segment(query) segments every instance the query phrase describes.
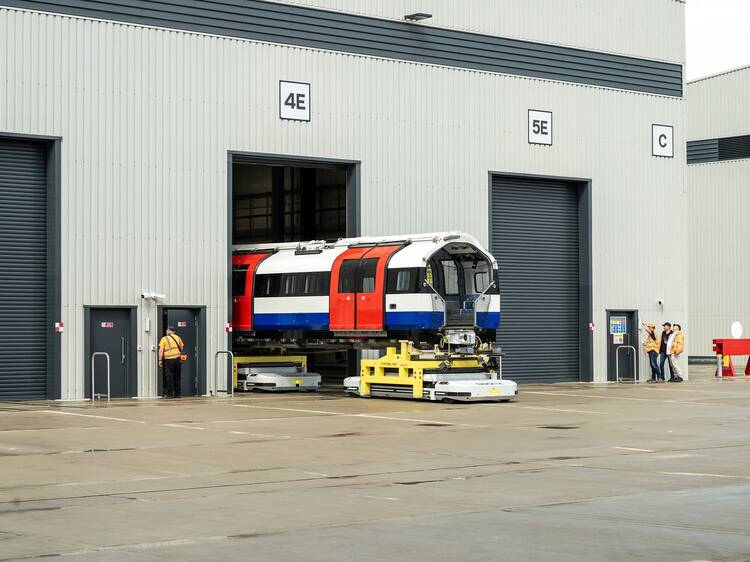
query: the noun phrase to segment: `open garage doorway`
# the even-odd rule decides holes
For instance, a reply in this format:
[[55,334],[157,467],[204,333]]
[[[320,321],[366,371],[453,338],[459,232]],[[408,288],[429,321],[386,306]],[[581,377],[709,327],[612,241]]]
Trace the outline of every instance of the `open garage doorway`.
[[[256,244],[313,240],[336,240],[340,238],[358,236],[360,232],[359,213],[360,178],[360,162],[351,161],[230,152],[228,160],[229,232],[230,245],[228,262],[231,295],[234,275],[231,269],[231,246],[239,244]],[[357,374],[357,352],[345,352],[323,352],[308,355],[308,370],[322,374],[324,384],[340,384],[344,377]],[[228,309],[231,315],[232,305],[230,301]]]

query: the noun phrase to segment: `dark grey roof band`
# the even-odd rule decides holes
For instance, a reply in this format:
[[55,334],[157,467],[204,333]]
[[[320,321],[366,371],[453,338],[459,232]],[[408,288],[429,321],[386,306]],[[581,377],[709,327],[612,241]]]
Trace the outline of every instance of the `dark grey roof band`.
[[0,0],[0,5],[6,6],[220,35],[411,61],[652,93],[681,97],[683,84],[682,65],[559,46],[471,33],[259,0],[203,0],[165,1],[126,0],[121,2],[88,0]]
[[687,163],[691,164],[741,159],[750,158],[750,135],[688,141],[687,144]]

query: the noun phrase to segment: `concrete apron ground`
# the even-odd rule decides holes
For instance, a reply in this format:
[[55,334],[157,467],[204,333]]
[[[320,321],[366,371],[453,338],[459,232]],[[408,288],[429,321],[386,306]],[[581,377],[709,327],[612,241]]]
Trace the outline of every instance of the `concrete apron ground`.
[[750,560],[750,380],[715,381],[708,368],[692,367],[691,382],[678,385],[523,385],[516,404],[439,404],[411,401],[348,398],[326,394],[239,395],[234,399],[114,402],[109,406],[72,403],[0,404],[0,560],[62,554],[73,560],[431,560],[621,560]]

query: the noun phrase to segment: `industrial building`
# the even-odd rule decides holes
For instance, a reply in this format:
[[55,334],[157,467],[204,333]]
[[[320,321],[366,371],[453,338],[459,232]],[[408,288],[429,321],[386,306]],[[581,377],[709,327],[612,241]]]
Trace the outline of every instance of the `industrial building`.
[[[613,381],[617,354],[625,377],[639,356],[623,346],[636,345],[640,321],[681,321],[688,332],[688,244],[686,172],[686,140],[747,134],[748,130],[696,128],[686,137],[686,109],[683,95],[684,2],[677,0],[527,0],[455,2],[444,0],[364,0],[133,2],[0,0],[0,399],[82,399],[90,395],[91,353],[106,350],[111,359],[113,397],[150,397],[161,395],[155,347],[166,324],[175,324],[192,352],[183,379],[197,395],[213,390],[213,354],[228,348],[232,293],[231,246],[237,244],[456,230],[470,233],[489,248],[500,265],[502,319],[497,338],[506,353],[503,375],[518,381]],[[722,163],[696,166],[696,170],[725,167],[740,175],[743,164]]]
[[747,281],[750,276],[750,264],[746,242],[750,233],[748,214],[750,207],[750,109],[750,66],[686,83],[686,96],[688,106],[687,151],[690,237],[688,241],[691,252],[689,274],[690,357],[699,358],[712,357],[712,339],[730,337],[730,325],[737,320],[744,326],[745,338],[750,330],[750,295]]

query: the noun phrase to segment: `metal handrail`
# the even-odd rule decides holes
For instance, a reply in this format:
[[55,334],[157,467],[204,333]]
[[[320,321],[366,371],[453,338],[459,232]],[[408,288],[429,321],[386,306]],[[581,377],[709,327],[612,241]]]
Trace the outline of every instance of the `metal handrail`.
[[[218,365],[218,359],[219,355],[225,354],[230,356],[232,362],[231,364],[233,369],[234,365],[234,355],[232,351],[226,350],[220,350],[215,353],[214,360],[215,373],[214,380],[215,383],[214,388],[214,396],[217,396],[219,392],[218,385],[219,378]],[[233,382],[227,385],[229,388],[225,391],[221,391],[234,397],[234,386]]]
[[634,346],[630,345],[621,345],[616,348],[616,382],[620,383],[619,370],[619,351],[622,349],[631,349],[633,352],[633,368],[634,384],[638,384],[639,380],[637,368],[637,350]]
[[[477,304],[486,294],[492,287],[496,285],[496,280],[492,280],[489,284],[478,296],[475,300],[473,304],[474,312],[474,327],[478,327],[477,318]],[[488,306],[488,312],[489,310],[489,304]]]
[[95,357],[99,356],[103,356],[106,358],[107,370],[107,401],[109,404],[111,400],[110,383],[110,355],[106,352],[94,352],[91,356],[91,400],[93,404],[96,396],[95,391]]
[[444,317],[443,322],[443,326],[447,326],[447,303],[445,298],[441,296],[438,292],[433,286],[433,285],[429,283],[425,280],[423,282],[423,286],[430,289],[434,294],[436,296],[442,301],[443,305],[443,315]]

